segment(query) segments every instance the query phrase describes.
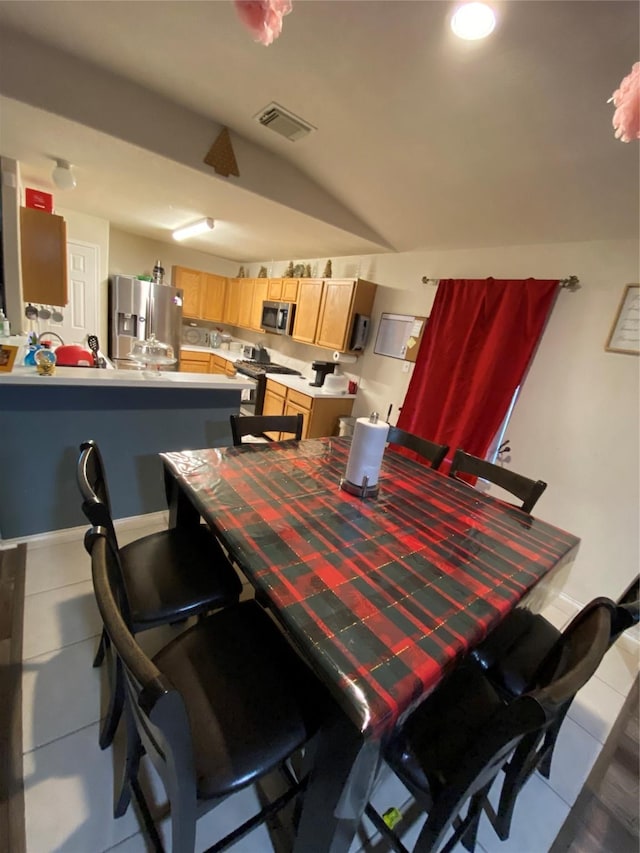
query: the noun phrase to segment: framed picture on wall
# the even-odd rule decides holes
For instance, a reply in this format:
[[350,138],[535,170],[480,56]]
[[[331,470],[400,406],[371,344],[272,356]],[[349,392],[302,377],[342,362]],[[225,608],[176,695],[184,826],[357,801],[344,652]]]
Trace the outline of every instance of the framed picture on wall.
[[17,355],[18,347],[4,344],[0,344],[0,372],[11,372]]
[[640,284],[627,284],[622,296],[615,319],[610,331],[605,350],[612,352],[640,355]]

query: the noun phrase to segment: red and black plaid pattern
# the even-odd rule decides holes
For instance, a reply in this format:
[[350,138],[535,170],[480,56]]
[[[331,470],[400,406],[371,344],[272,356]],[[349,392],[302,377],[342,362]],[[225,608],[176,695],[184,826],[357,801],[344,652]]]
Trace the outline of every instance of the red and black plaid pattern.
[[351,440],[329,438],[294,443],[279,443],[163,454],[163,460],[204,519],[211,525],[256,589],[265,593],[283,625],[354,723],[368,736],[382,736],[439,683],[446,671],[473,647],[549,573],[575,555],[578,538],[387,449],[381,470],[379,496],[363,500],[339,489],[339,479],[344,476]]

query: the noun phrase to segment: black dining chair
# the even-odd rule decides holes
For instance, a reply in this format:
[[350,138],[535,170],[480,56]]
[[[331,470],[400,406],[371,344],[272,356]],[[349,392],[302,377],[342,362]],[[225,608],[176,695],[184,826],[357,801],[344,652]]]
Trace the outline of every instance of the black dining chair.
[[[561,658],[576,625],[588,618],[590,613],[604,602],[611,609],[611,623],[607,649],[611,647],[624,631],[638,624],[640,618],[639,581],[638,576],[616,603],[604,598],[596,599],[585,606],[562,633],[542,616],[525,610],[515,611],[479,646],[472,653],[472,657],[501,696],[509,701],[529,691],[544,677],[546,672],[562,665]],[[512,818],[518,794],[531,775],[537,770],[545,778],[550,778],[552,758],[562,725],[575,695],[572,695],[541,738],[526,739],[517,749],[505,767],[505,777],[502,785],[498,810],[491,816],[494,827],[501,840],[505,840],[509,837]]]
[[449,472],[449,476],[456,479],[461,479],[460,474],[476,477],[486,480],[510,493],[522,501],[521,509],[529,514],[548,485],[542,480],[535,481],[503,467],[467,453],[459,448],[455,453]]
[[[181,621],[238,602],[242,588],[241,581],[211,531],[204,524],[186,531],[176,528],[160,531],[137,539],[119,548],[113,520],[105,467],[96,441],[85,441],[80,446],[76,477],[82,500],[82,509],[90,524],[106,529],[114,548],[118,553],[130,608],[132,632],[136,633],[158,626]],[[111,744],[121,715],[123,696],[122,678],[115,661],[109,661],[111,686],[108,709],[101,726],[100,745],[103,750]],[[93,666],[100,666],[108,649],[108,634],[103,630]]]
[[283,433],[290,434],[294,440],[301,440],[303,429],[303,415],[267,415],[243,416],[234,414],[230,416],[233,445],[239,447],[242,443],[242,438],[248,436],[262,436],[266,433]]
[[387,439],[389,443],[397,445],[413,451],[430,462],[432,469],[437,470],[445,458],[449,448],[448,446],[435,443],[405,431],[395,426],[390,426]]
[[[467,850],[474,851],[479,823],[483,812],[492,813],[488,795],[493,782],[510,755],[527,740],[541,738],[574,695],[595,672],[608,646],[613,602],[601,601],[564,636],[561,660],[554,673],[550,674],[533,690],[505,702],[479,668],[470,659],[457,668],[434,693],[413,713],[392,738],[384,753],[385,760],[428,815],[412,853],[433,853],[447,839],[442,851],[450,851],[460,841]],[[408,853],[399,838],[369,803],[364,811],[397,852]]]
[[132,794],[138,802],[146,829],[157,849],[163,850],[148,804],[138,779],[141,758],[145,753],[160,776],[169,800],[172,849],[175,853],[190,853],[194,850],[196,819],[203,811],[280,769],[288,789],[227,836],[208,849],[208,853],[223,850],[300,794],[306,782],[296,777],[288,760],[309,741],[322,722],[326,698],[319,683],[263,609],[253,600],[238,603],[204,617],[177,637],[150,659],[137,644],[117,552],[106,529],[98,527],[88,530],[84,541],[91,558],[94,593],[111,645],[123,668],[126,687],[125,711],[127,742],[124,776],[115,816],[124,814]]

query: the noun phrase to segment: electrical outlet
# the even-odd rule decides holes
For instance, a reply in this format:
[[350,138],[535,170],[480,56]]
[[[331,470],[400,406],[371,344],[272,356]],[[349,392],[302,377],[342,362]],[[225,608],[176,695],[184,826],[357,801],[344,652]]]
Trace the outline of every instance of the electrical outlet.
[[410,362],[406,361],[403,361],[402,366],[402,372],[404,373],[408,373],[410,368]]

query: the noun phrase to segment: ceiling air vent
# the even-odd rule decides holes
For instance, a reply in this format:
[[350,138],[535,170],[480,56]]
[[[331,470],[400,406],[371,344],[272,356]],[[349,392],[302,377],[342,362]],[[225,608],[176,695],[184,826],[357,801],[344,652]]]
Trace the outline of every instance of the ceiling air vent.
[[291,141],[297,141],[308,134],[316,128],[306,122],[283,108],[277,103],[273,102],[253,117],[264,126],[276,132],[280,135]]

